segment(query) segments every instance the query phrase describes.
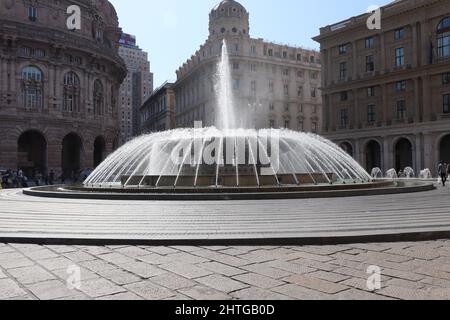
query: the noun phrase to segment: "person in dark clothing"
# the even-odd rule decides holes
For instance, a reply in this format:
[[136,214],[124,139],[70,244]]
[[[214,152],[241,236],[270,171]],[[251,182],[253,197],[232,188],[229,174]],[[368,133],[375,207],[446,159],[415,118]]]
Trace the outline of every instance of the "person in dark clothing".
[[438,173],[441,179],[442,183],[443,186],[445,187],[447,179],[447,164],[443,161],[442,160],[439,164],[438,169]]
[[51,170],[49,174],[48,180],[49,184],[49,185],[53,185],[54,183],[55,175],[53,170]]
[[446,173],[446,174],[447,180],[449,176],[450,178],[450,161],[449,164],[448,163],[446,170],[447,168]]

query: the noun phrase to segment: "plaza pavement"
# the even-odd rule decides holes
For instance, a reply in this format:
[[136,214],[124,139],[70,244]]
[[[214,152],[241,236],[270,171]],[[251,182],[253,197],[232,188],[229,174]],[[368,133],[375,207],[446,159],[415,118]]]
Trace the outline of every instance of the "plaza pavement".
[[[254,300],[277,299],[375,299],[450,299],[450,240],[424,242],[382,243],[325,246],[281,246],[261,247],[257,246],[173,247],[129,246],[95,246],[53,245],[45,246],[25,244],[0,243],[0,299],[177,299],[188,300],[247,299]],[[378,265],[382,270],[382,288],[374,292],[367,291],[367,268],[371,265]],[[81,285],[79,289],[70,290],[67,285],[68,276],[67,269],[77,265],[81,271]]]
[[[437,235],[441,238],[450,236],[450,189],[440,188],[434,191],[393,195],[365,196],[345,198],[235,201],[161,201],[89,200],[40,198],[24,195],[21,190],[5,190],[0,192],[0,241],[15,242],[21,238],[44,239],[100,239],[109,244],[108,240],[126,240],[144,241],[138,244],[156,244],[145,241],[170,241],[177,240],[183,244],[191,240],[199,240],[205,242],[213,240],[272,239],[303,239],[293,244],[316,244],[329,243],[328,239],[339,238],[358,242],[365,241],[358,237],[374,236],[371,241],[400,240],[430,240],[420,235]],[[276,244],[273,242],[259,242],[263,244]],[[410,233],[419,236],[411,238]],[[333,239],[331,244],[337,243]]]

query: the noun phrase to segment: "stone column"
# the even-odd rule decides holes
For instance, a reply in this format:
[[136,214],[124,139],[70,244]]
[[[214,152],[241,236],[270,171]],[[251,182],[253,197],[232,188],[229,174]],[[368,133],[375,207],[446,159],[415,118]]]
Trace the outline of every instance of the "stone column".
[[353,53],[352,51],[353,57],[352,56],[353,64],[352,68],[353,68],[352,72],[352,76],[353,80],[356,80],[358,72],[358,65],[357,48],[357,43],[358,42],[354,41],[352,43]]
[[422,80],[423,80],[423,92],[422,97],[423,117],[423,121],[427,122],[431,120],[432,117],[435,113],[435,109],[434,111],[433,106],[431,103],[431,94],[430,81],[429,76],[424,76]]
[[418,78],[414,78],[413,80],[414,84],[414,100],[413,105],[414,111],[413,109],[414,118],[414,122],[416,123],[420,122],[422,117],[420,107],[420,96],[419,91],[420,89],[419,84],[419,80]]
[[434,141],[433,136],[432,134],[428,132],[424,132],[423,135],[423,148],[424,166],[425,168],[429,168],[434,176],[437,176],[437,165],[438,159],[436,159],[434,147]]
[[420,50],[418,42],[417,29],[417,24],[415,23],[411,25],[412,35],[413,46],[412,65],[415,68],[419,66],[419,50]]
[[419,174],[421,170],[425,169],[424,166],[422,159],[423,159],[423,153],[422,138],[422,134],[420,133],[415,136],[415,156],[414,154],[415,160],[415,166],[414,168],[416,172],[416,174]]
[[361,149],[361,143],[360,139],[355,139],[354,148],[354,158],[358,163],[364,167],[366,166],[362,163],[363,161],[362,153],[363,151]]
[[50,136],[49,134],[48,139],[47,152],[48,156],[47,161],[48,171],[53,170],[55,174],[55,177],[57,177],[61,174],[62,156],[62,141],[63,137],[59,137],[61,136],[55,134]]
[[358,89],[355,89],[351,92],[353,92],[354,104],[354,115],[352,121],[355,129],[356,129],[360,128],[358,127],[362,120],[361,111],[362,113],[362,111],[359,105]]
[[381,70],[380,70],[383,75],[386,69],[386,61],[385,42],[385,36],[383,32],[380,35],[380,62],[381,62],[380,66]]
[[387,90],[388,90],[387,86],[385,83],[381,85],[382,97],[382,107],[381,105],[382,113],[382,118],[385,126],[390,118],[390,117],[388,105],[389,103],[387,98],[388,96]]
[[383,164],[382,165],[382,169],[383,173],[386,173],[388,169],[389,170],[394,167],[392,161],[393,163],[393,155],[390,146],[390,142],[391,138],[385,136],[382,142],[384,144],[380,147],[382,147],[382,160]]
[[94,141],[92,141],[87,139],[83,141],[83,150],[81,156],[80,165],[82,169],[89,168],[93,169],[94,165]]

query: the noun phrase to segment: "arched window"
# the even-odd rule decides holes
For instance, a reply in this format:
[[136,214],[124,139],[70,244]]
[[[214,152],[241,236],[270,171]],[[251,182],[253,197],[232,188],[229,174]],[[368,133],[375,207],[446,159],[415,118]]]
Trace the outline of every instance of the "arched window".
[[104,93],[103,86],[100,80],[96,80],[94,84],[94,91],[93,95],[94,107],[94,114],[97,115],[103,115],[104,113]]
[[77,75],[73,72],[67,72],[64,77],[63,111],[70,112],[80,112],[80,81]]
[[438,53],[438,56],[442,58],[443,57],[450,57],[450,17],[445,17],[439,24],[437,30]]
[[42,108],[43,104],[43,75],[42,71],[38,68],[34,66],[28,66],[22,69],[22,96],[25,109],[38,109]]

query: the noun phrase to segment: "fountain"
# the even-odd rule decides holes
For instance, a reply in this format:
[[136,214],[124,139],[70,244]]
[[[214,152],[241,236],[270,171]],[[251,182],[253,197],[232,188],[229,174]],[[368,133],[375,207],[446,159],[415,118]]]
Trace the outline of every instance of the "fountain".
[[404,176],[408,179],[415,178],[415,173],[414,169],[410,167],[406,167],[403,171]]
[[381,169],[372,171],[372,177],[347,153],[330,141],[316,134],[299,132],[282,129],[265,129],[243,128],[239,123],[246,122],[239,114],[234,100],[227,43],[223,40],[222,51],[217,67],[216,82],[215,86],[217,106],[215,127],[203,128],[201,123],[196,123],[194,128],[178,129],[140,136],[121,147],[96,168],[84,182],[82,187],[73,186],[60,189],[39,189],[24,191],[28,194],[70,197],[79,197],[115,199],[122,197],[145,199],[238,199],[299,198],[340,196],[386,192],[395,193],[398,186],[389,181],[373,181],[372,178],[381,178]]
[[218,64],[217,69],[215,89],[216,91],[216,103],[217,107],[216,118],[216,125],[218,129],[225,130],[236,128],[236,114],[232,84],[229,55],[227,44],[224,38],[222,43],[221,58]]
[[383,174],[381,169],[377,167],[376,167],[372,169],[371,173],[371,177],[374,179],[381,179],[383,178]]
[[386,178],[391,179],[391,180],[394,179],[398,179],[398,175],[396,170],[395,169],[391,169],[389,170],[388,170],[386,174]]
[[430,169],[425,169],[421,171],[420,170],[419,178],[422,179],[433,179],[432,174]]

